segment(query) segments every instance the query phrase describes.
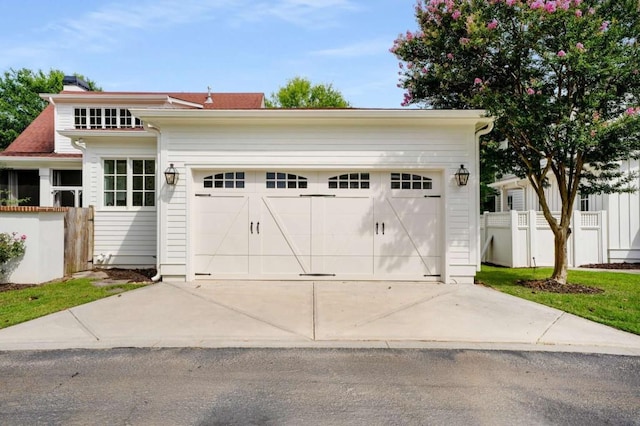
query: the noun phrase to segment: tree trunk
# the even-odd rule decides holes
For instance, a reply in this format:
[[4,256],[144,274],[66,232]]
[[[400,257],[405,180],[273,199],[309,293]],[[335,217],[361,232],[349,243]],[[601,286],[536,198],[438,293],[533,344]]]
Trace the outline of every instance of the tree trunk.
[[551,279],[555,280],[562,284],[566,284],[568,271],[568,262],[567,241],[570,234],[570,228],[560,227],[557,232],[554,232],[554,246],[555,250],[554,261],[554,270]]

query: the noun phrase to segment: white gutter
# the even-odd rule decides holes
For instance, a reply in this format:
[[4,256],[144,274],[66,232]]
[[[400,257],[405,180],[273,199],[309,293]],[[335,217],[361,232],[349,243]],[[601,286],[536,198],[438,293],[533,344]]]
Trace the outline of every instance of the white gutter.
[[[161,229],[163,207],[160,202],[160,191],[156,189],[156,196],[157,198],[156,203],[157,207],[156,232],[157,237],[156,246],[156,274],[151,278],[152,282],[158,282],[162,277],[160,269],[160,263],[161,255],[160,251],[162,234]],[[150,124],[146,123],[147,129],[156,135],[157,142],[157,151],[159,148],[161,133],[160,129]],[[160,156],[157,154],[156,159],[157,174],[160,170]],[[156,178],[156,185],[158,186],[157,182],[161,182],[161,180]]]
[[[491,132],[494,127],[494,122],[492,118],[491,121],[485,126],[481,128],[476,130],[475,135],[476,157],[476,163],[479,167],[480,161],[480,137],[485,135]],[[473,216],[475,219],[476,231],[476,235],[477,271],[480,271],[482,259],[481,237],[480,232],[480,225],[479,221],[480,213],[476,211]],[[478,179],[477,192],[476,196],[479,204],[480,198],[480,186],[479,182],[480,176],[479,177],[480,171],[478,168]]]

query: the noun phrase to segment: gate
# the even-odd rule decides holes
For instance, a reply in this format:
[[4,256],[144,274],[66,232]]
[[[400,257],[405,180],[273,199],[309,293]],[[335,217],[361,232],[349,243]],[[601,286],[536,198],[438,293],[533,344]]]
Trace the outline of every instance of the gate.
[[64,226],[64,265],[65,275],[69,275],[81,271],[93,269],[94,228],[94,211],[92,206],[88,208],[69,208],[65,215]]

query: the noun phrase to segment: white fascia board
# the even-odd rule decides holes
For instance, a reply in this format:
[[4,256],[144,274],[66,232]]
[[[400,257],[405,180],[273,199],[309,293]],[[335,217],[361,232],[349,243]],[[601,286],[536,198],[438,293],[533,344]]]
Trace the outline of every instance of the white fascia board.
[[180,110],[153,108],[132,108],[131,113],[143,119],[257,119],[261,118],[270,120],[279,119],[288,120],[299,119],[384,119],[388,120],[401,119],[417,119],[443,121],[463,121],[488,123],[493,121],[492,117],[487,117],[485,111],[481,110],[432,110],[416,109],[412,110],[390,109],[267,109],[232,109]]
[[517,186],[522,184],[523,183],[528,183],[527,179],[522,179],[517,177],[514,177],[502,180],[501,180],[488,184],[489,187],[494,188],[506,188],[510,186],[512,186],[515,188],[521,188],[521,186]]
[[155,138],[155,134],[145,130],[121,130],[111,129],[107,130],[71,129],[66,130],[59,130],[58,132],[60,135],[68,137],[72,139],[85,138]]
[[169,104],[176,104],[199,109],[203,109],[203,106],[200,104],[190,102],[169,96],[168,95],[166,99]]
[[111,94],[107,93],[93,94],[87,94],[87,92],[76,92],[78,93],[40,94],[41,98],[48,101],[52,100],[55,102],[73,102],[99,104],[107,102],[112,103],[143,104],[156,102],[158,103],[169,102],[170,97],[165,94]]
[[0,165],[2,168],[13,167],[17,166],[22,167],[40,168],[49,166],[56,167],[71,167],[75,168],[77,167],[82,168],[82,157],[42,157],[32,156],[26,157],[10,156],[0,156]]

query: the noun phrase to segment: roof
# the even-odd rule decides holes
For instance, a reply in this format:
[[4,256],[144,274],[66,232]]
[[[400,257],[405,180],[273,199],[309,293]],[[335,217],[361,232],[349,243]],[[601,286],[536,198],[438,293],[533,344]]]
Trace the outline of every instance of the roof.
[[0,156],[42,156],[54,154],[54,105],[48,105],[22,133],[7,147],[4,151],[0,152]]
[[212,102],[207,104],[208,93],[204,92],[101,92],[79,91],[64,91],[59,94],[53,94],[41,95],[46,98],[50,97],[56,101],[75,101],[90,97],[96,100],[105,99],[124,101],[137,101],[136,103],[148,101],[152,102],[178,100],[192,104],[192,108],[203,109],[259,109],[264,108],[264,93],[211,93]]
[[[57,100],[74,100],[90,97],[98,100],[106,98],[133,101],[140,99],[167,100],[165,101],[178,100],[183,102],[195,109],[223,109],[227,110],[242,109],[259,109],[264,108],[264,93],[211,93],[212,103],[206,103],[208,93],[186,92],[100,92],[78,91],[64,91],[59,94],[41,95],[46,99],[51,98]],[[54,105],[50,103],[36,118],[5,150],[0,152],[0,156],[9,157],[30,157],[75,158],[81,157],[81,154],[55,154],[55,110]]]

